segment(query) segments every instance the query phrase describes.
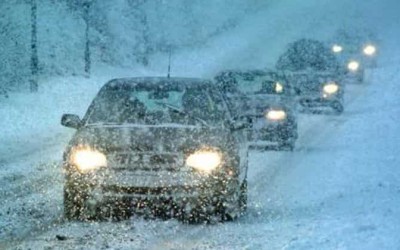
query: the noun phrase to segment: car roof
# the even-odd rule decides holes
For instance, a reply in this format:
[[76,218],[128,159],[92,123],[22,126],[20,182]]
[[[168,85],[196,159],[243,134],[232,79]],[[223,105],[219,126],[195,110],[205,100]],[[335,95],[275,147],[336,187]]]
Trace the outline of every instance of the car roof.
[[248,74],[252,74],[260,76],[264,76],[273,73],[279,73],[279,71],[270,69],[263,70],[255,69],[251,69],[249,70],[224,70],[218,73],[217,76],[225,74],[234,74],[239,75]]
[[131,77],[127,78],[121,78],[113,79],[108,82],[103,87],[107,89],[120,88],[146,87],[178,86],[182,88],[191,87],[200,87],[211,86],[212,82],[207,79],[197,78],[175,77]]
[[330,70],[324,71],[306,70],[303,70],[299,71],[289,71],[286,73],[286,77],[287,76],[295,77],[301,75],[299,76],[317,77],[333,77],[338,76],[338,73],[334,71]]

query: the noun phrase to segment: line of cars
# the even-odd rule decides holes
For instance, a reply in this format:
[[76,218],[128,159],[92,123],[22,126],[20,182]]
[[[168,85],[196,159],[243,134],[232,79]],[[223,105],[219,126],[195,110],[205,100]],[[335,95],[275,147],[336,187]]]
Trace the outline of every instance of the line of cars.
[[295,146],[295,142],[298,136],[297,131],[296,111],[295,94],[294,90],[288,82],[285,76],[276,71],[270,70],[250,70],[244,71],[232,70],[228,70],[219,73],[215,77],[216,83],[225,96],[236,118],[247,121],[249,125],[247,134],[250,148],[267,149],[272,147],[279,150],[293,150]]
[[232,220],[244,213],[247,207],[247,187],[248,153],[251,148],[268,149],[272,146],[279,150],[293,150],[298,136],[296,115],[298,106],[309,108],[329,108],[339,114],[343,111],[344,79],[348,74],[343,71],[343,66],[329,47],[318,41],[303,39],[291,44],[278,61],[275,70],[226,70],[217,74],[213,81],[203,79],[168,77],[151,77],[114,79],[105,84],[94,99],[82,119],[72,114],[63,114],[60,124],[77,130],[64,152],[63,165],[65,174],[64,197],[64,214],[67,219],[76,220],[123,217],[140,214],[165,218],[175,217],[188,222]]

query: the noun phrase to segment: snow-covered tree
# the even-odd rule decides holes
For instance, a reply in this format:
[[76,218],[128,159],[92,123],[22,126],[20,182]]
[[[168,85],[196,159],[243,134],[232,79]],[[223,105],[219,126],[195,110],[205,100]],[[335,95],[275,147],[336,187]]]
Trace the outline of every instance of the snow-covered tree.
[[37,92],[38,90],[38,82],[39,64],[37,46],[38,46],[37,41],[37,4],[36,0],[31,0],[31,63],[30,67],[31,69],[30,90],[32,92]]

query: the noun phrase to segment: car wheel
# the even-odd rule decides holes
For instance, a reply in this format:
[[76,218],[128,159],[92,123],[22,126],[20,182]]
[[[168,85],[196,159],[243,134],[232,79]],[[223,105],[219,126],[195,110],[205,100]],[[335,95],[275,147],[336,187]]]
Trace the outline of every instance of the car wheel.
[[336,114],[340,114],[343,113],[344,109],[344,107],[340,101],[335,101],[332,105],[332,107],[336,113]]
[[81,221],[94,220],[98,220],[103,218],[102,214],[103,215],[108,214],[109,211],[105,212],[104,209],[108,207],[104,206],[100,212],[99,207],[95,206],[97,205],[89,203],[89,196],[87,191],[83,188],[74,188],[70,186],[64,187],[64,217],[68,220],[76,220]]
[[364,77],[365,73],[364,72],[362,73],[359,75],[358,74],[357,81],[359,83],[363,83],[364,81]]
[[247,209],[247,180],[244,180],[240,188],[239,203],[239,210],[241,215],[244,214]]
[[220,202],[221,205],[220,205],[216,211],[218,213],[221,215],[221,220],[224,221],[232,221],[236,219],[244,213],[247,209],[247,180],[244,180],[241,185],[237,181],[237,185],[234,191],[228,196],[224,199],[224,202]]
[[82,220],[82,216],[84,208],[84,201],[86,196],[82,193],[78,192],[72,188],[68,187],[64,187],[64,217],[68,220]]
[[[219,221],[220,221],[219,216],[221,213],[221,207],[219,201],[217,204],[213,204],[212,200],[212,196],[209,199],[201,201],[199,204],[188,211],[185,204],[178,216],[178,219],[185,223],[194,224],[209,223],[213,224]],[[192,207],[192,205],[188,206]],[[209,209],[212,208],[211,210]]]
[[283,142],[279,145],[279,150],[284,151],[294,151],[295,145],[295,144],[294,140],[290,139],[287,140]]

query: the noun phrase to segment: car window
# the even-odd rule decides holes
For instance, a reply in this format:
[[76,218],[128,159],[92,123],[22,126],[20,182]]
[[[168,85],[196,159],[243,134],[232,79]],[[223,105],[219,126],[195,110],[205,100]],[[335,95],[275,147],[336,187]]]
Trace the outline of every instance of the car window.
[[262,94],[285,95],[289,95],[291,92],[290,87],[283,78],[276,73],[271,72],[266,75],[264,74],[258,74],[250,72],[246,72],[242,73],[233,73],[224,77],[217,77],[217,81],[221,88],[224,93],[228,95],[233,94],[237,99],[239,93],[246,94]]
[[[198,124],[197,118],[213,124],[218,124],[224,115],[223,107],[217,103],[215,99],[207,89],[196,88],[176,89],[162,89],[156,87],[152,89],[139,89],[107,90],[101,93],[95,99],[91,108],[88,110],[87,124],[106,123],[114,123],[118,124],[133,123],[145,124],[170,123]],[[185,117],[184,113],[188,114]]]

